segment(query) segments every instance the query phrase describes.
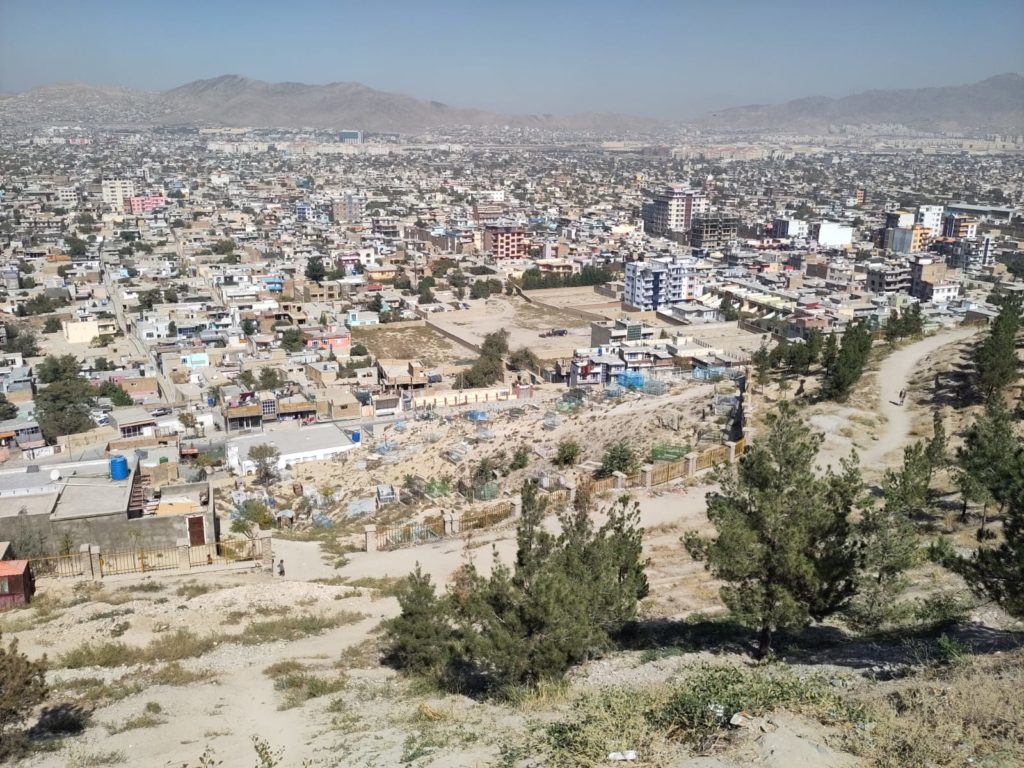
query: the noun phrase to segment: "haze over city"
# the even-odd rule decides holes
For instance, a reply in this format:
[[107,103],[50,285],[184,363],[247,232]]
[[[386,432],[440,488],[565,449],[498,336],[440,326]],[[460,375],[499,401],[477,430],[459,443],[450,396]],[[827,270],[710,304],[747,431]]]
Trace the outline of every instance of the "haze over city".
[[318,84],[347,81],[457,106],[521,113],[617,112],[663,119],[688,118],[713,109],[820,95],[838,97],[865,90],[957,85],[1008,72],[1024,72],[1024,5],[1013,0],[981,0],[971,5],[971,21],[961,23],[964,5],[950,0],[899,3],[743,2],[611,2],[607,0],[499,3],[463,2],[424,3],[400,1],[382,4],[312,0],[301,5],[257,0],[250,2],[101,2],[6,0],[0,6],[0,91],[17,91],[65,80],[156,91],[229,73],[265,80]]

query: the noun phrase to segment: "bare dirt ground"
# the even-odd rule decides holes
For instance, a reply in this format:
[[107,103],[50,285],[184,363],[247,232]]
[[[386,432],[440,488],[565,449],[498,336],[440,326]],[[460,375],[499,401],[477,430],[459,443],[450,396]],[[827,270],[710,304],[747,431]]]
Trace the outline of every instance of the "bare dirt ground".
[[[430,322],[472,345],[479,345],[487,334],[502,330],[509,331],[509,348],[514,350],[524,346],[532,350],[540,359],[545,360],[571,356],[574,349],[589,346],[590,337],[589,320],[582,320],[578,315],[567,311],[551,310],[531,304],[521,298],[492,296],[481,306],[454,312],[440,313],[430,316]],[[564,329],[568,331],[567,336],[544,338],[540,334],[551,329]]]
[[353,331],[353,343],[363,343],[375,358],[386,359],[408,359],[419,360],[426,366],[433,366],[475,359],[476,353],[471,349],[457,344],[429,327],[418,328],[414,327],[393,329],[384,325],[375,327],[357,328]]

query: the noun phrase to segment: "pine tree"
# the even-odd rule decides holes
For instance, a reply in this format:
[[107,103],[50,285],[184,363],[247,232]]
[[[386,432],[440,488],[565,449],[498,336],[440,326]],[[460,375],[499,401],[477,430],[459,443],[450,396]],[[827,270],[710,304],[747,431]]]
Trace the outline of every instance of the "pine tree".
[[19,755],[26,747],[26,740],[20,728],[24,722],[47,697],[46,671],[46,656],[38,661],[32,661],[18,651],[17,640],[12,641],[9,645],[3,643],[0,636],[0,761],[6,761]]
[[904,613],[898,599],[910,584],[903,574],[918,562],[920,555],[918,535],[907,511],[899,506],[898,500],[887,497],[883,505],[866,509],[856,527],[856,538],[859,546],[860,564],[856,595],[846,610],[847,618],[853,626],[859,629],[878,629],[895,622]]
[[1003,529],[1003,540],[997,547],[978,549],[972,558],[954,558],[947,564],[963,576],[975,594],[995,601],[1012,616],[1019,619],[1024,618],[1024,441],[1019,440],[1007,470],[1007,474],[1004,478],[1007,508]]
[[1016,336],[1020,328],[1021,303],[1017,297],[1008,297],[1003,303],[997,318],[993,321],[989,333],[977,348],[975,355],[975,366],[977,387],[985,397],[990,399],[1015,381],[1019,374],[1019,363],[1015,347]]
[[1002,507],[1010,500],[1013,474],[1012,470],[1015,453],[1020,449],[1020,441],[1015,435],[1010,413],[1001,397],[994,397],[988,401],[984,410],[968,430],[963,444],[956,453],[959,467],[970,479],[963,482],[961,487],[973,490],[973,497],[983,499],[982,518],[982,531],[987,521],[987,499],[993,500]]
[[835,365],[838,358],[838,341],[835,333],[829,333],[827,337],[821,358],[822,367],[827,376]]
[[929,484],[931,475],[931,468],[926,445],[922,440],[904,447],[904,459],[899,469],[887,469],[883,478],[883,489],[889,503],[900,509],[912,520],[923,514],[927,510]]
[[708,515],[718,534],[710,541],[691,533],[683,537],[689,552],[697,559],[704,560],[714,576],[727,582],[720,594],[735,617],[759,631],[758,658],[770,653],[773,635],[778,628],[799,628],[841,609],[853,595],[856,557],[849,531],[849,514],[860,494],[859,473],[854,462],[846,463],[842,476],[828,472],[823,478],[815,471],[815,459],[823,436],[812,432],[789,403],[781,403],[778,411],[769,415],[766,436],[755,442],[738,463],[722,471],[720,491],[708,494]]
[[834,364],[827,367],[822,389],[823,395],[827,398],[841,401],[845,399],[861,376],[870,356],[872,341],[871,335],[864,323],[860,322],[850,325],[844,334]]
[[941,413],[937,409],[933,414],[933,435],[926,446],[926,452],[929,468],[929,486],[935,471],[945,467],[948,459],[948,449],[945,428]]
[[418,562],[414,571],[399,583],[395,594],[402,612],[384,623],[385,659],[394,667],[412,674],[433,676],[439,680],[451,657],[455,636],[446,609],[445,602],[437,596],[429,574],[424,574]]

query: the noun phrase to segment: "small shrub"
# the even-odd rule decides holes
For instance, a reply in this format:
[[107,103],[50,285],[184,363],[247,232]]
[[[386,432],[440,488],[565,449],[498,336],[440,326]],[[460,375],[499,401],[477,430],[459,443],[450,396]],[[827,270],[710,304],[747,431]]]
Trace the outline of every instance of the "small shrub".
[[130,663],[130,659],[134,652],[127,644],[119,642],[87,642],[64,653],[60,658],[58,663],[62,668],[77,669],[91,667],[114,667]]
[[263,670],[264,675],[273,679],[286,675],[300,672],[305,668],[302,664],[294,660],[284,660],[270,665]]
[[240,634],[231,639],[245,646],[280,641],[292,641],[318,634],[336,627],[357,622],[365,618],[364,614],[346,611],[329,616],[313,614],[305,614],[297,616],[287,616],[273,620],[253,622]]
[[944,633],[936,640],[936,651],[939,661],[945,664],[954,664],[962,661],[970,651],[970,647],[965,643],[950,637]]
[[140,583],[121,587],[122,591],[131,592],[152,593],[161,591],[165,589],[165,585],[159,582],[151,580],[147,580]]
[[159,703],[154,701],[146,702],[145,708],[145,712],[153,714],[160,714],[162,711],[162,707]]
[[329,678],[318,677],[312,674],[300,672],[294,672],[279,676],[275,681],[275,689],[285,694],[285,700],[281,708],[287,709],[301,704],[310,699],[317,698],[344,690],[348,679],[343,675]]
[[154,685],[181,686],[191,685],[195,683],[208,681],[215,678],[216,674],[210,670],[194,671],[185,669],[177,662],[173,662],[148,673],[147,678],[148,682]]
[[75,752],[69,758],[67,764],[69,768],[95,768],[96,766],[119,765],[125,765],[127,759],[125,753],[121,751],[114,750],[105,752]]
[[109,734],[113,735],[131,730],[143,729],[155,727],[164,724],[166,721],[149,712],[148,712],[129,718],[118,723],[109,723],[104,726]]
[[177,596],[189,599],[208,593],[214,590],[213,586],[202,584],[194,581],[190,581],[179,586],[175,593]]

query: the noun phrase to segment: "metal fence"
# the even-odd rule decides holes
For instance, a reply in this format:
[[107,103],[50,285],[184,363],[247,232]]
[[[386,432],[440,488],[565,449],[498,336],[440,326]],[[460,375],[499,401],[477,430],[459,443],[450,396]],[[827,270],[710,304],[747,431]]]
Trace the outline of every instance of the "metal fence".
[[142,573],[158,570],[176,569],[178,566],[177,547],[168,547],[155,549],[130,549],[106,552],[102,552],[99,559],[101,575],[112,575],[130,573]]
[[379,527],[376,533],[377,537],[377,546],[379,550],[392,549],[437,540],[443,537],[444,533],[443,522],[440,517],[429,518],[422,523],[415,522]]
[[492,526],[504,521],[512,515],[513,505],[509,502],[503,502],[485,509],[464,514],[459,518],[458,531],[465,532]]
[[78,577],[83,575],[82,562],[82,557],[76,553],[56,556],[29,558],[31,572],[35,578]]

